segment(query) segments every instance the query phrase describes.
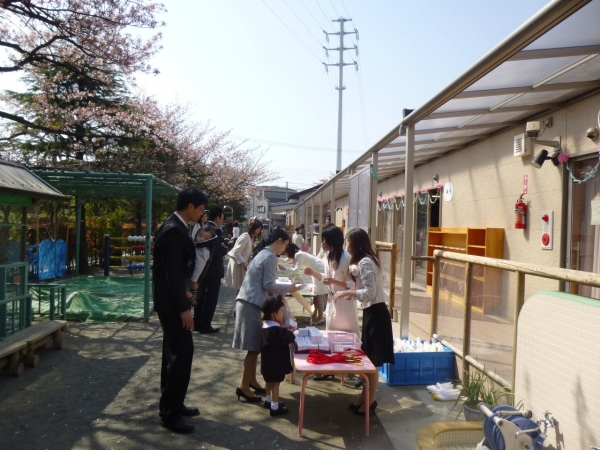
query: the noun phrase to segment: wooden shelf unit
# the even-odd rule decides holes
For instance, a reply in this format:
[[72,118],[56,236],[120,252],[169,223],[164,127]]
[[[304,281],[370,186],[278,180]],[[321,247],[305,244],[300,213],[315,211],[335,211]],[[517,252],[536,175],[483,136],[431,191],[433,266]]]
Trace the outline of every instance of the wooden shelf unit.
[[[429,229],[427,255],[431,257],[436,249],[445,250],[458,253],[502,259],[504,255],[504,228],[441,228],[433,227]],[[500,307],[502,273],[497,269],[476,265],[473,266],[472,299],[473,308],[479,309],[485,314],[497,313]],[[464,302],[465,267],[463,264],[451,261],[447,261],[442,264],[440,277],[441,285],[450,298]],[[433,278],[433,262],[427,262],[427,286],[431,289]]]

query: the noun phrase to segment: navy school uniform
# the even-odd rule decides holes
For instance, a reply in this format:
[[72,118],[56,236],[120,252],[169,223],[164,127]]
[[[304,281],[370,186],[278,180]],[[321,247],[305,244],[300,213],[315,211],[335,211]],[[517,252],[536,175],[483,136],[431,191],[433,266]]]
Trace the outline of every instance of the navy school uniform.
[[261,365],[261,372],[265,382],[281,382],[285,379],[285,375],[292,372],[292,367],[290,355],[290,346],[295,340],[295,335],[289,330],[283,327],[278,323],[267,319],[263,325],[262,332]]

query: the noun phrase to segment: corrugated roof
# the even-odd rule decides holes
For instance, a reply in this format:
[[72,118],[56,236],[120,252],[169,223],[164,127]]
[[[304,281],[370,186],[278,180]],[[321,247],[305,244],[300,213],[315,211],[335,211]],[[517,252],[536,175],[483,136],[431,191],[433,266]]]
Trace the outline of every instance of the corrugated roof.
[[68,199],[57,190],[38,177],[24,166],[15,162],[0,160],[0,192],[8,194],[23,196],[34,198],[42,198],[60,200],[64,200]]

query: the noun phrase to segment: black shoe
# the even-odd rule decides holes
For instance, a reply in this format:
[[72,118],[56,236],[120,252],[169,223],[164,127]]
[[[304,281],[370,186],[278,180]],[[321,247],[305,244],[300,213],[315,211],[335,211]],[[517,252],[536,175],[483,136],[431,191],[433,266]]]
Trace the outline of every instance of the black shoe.
[[251,383],[249,383],[249,387],[255,391],[257,393],[266,393],[266,389],[264,388],[256,387]]
[[203,328],[198,330],[200,334],[205,334],[216,333],[220,331],[220,329],[218,328],[214,328],[211,326],[207,328]]
[[[377,402],[375,401],[370,405],[369,409],[370,413],[374,413],[377,406]],[[361,411],[358,409],[359,407],[358,408],[354,410],[353,413],[359,416],[365,416],[365,411]]]
[[181,413],[182,416],[191,417],[195,416],[200,415],[200,412],[198,408],[192,407],[186,407],[185,404],[182,408]]
[[[356,405],[353,403],[352,402],[349,406],[349,410],[354,411],[355,411],[359,410],[362,405]],[[377,406],[377,401],[375,401],[371,404],[370,409],[370,410],[374,410],[378,405]]]
[[328,380],[335,381],[335,376],[333,375],[315,375],[313,378],[314,381],[326,381]]
[[242,397],[249,403],[257,403],[261,401],[262,401],[262,397],[258,396],[251,397],[247,395],[238,387],[236,390],[236,394],[238,398],[238,402],[241,396]]
[[354,383],[354,387],[356,388],[360,388],[364,385],[364,381],[362,378],[358,380]]
[[162,417],[160,422],[161,426],[162,426],[176,433],[185,434],[192,433],[195,427],[181,417],[170,419]]
[[280,407],[276,410],[270,409],[270,416],[278,416],[286,414],[290,411],[289,410],[287,407],[283,406],[278,406]]
[[[264,408],[267,409],[271,409],[271,402],[265,401],[264,404]],[[279,402],[279,408],[285,407],[285,403],[280,401]]]

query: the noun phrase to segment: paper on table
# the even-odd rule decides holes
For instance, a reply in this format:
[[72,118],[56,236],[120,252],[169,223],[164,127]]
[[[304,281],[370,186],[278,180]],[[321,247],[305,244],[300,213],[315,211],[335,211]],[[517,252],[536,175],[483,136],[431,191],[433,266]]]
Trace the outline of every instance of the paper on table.
[[300,290],[313,290],[315,285],[311,283],[305,283],[300,285]]

